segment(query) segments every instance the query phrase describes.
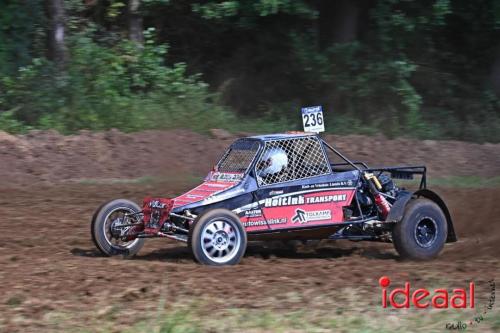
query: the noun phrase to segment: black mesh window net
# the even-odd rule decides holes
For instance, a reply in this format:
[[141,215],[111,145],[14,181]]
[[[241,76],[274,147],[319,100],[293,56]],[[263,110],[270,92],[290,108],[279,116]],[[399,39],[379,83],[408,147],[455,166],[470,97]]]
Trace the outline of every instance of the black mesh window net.
[[303,179],[330,173],[330,168],[319,140],[315,137],[301,137],[299,138],[294,138],[274,140],[266,142],[264,151],[256,165],[256,171],[258,183],[260,186],[264,185],[275,184],[289,181]]
[[237,173],[245,173],[250,166],[257,153],[259,146],[259,142],[255,140],[245,139],[240,139],[235,141],[224,154],[217,165],[216,170],[220,172]]

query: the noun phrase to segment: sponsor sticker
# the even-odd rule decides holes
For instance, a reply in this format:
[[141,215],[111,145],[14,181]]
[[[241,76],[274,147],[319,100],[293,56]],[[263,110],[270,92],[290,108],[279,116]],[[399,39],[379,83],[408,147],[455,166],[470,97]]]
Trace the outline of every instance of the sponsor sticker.
[[347,199],[347,194],[339,194],[337,195],[330,195],[307,197],[306,199],[303,195],[295,196],[284,197],[272,198],[266,198],[264,202],[264,207],[276,207],[297,205],[310,204],[324,203],[335,202],[341,202]]
[[273,196],[271,195],[279,195],[284,193],[284,191],[282,190],[272,190],[274,191],[270,191],[269,194],[269,195]]
[[331,218],[331,211],[329,210],[307,211],[305,211],[301,209],[295,209],[295,214],[292,219],[293,224],[294,223],[300,223],[302,224],[307,223],[311,221],[330,220]]
[[345,181],[341,181],[325,183],[309,184],[302,185],[302,189],[308,189],[325,188],[334,187],[332,188],[341,187],[352,187],[354,184],[353,180],[347,180]]
[[150,202],[149,205],[151,208],[162,209],[166,207],[166,204],[161,202],[158,200],[154,200]]
[[213,181],[226,182],[236,182],[240,181],[243,177],[244,173],[230,173],[214,172],[211,177],[212,182]]
[[261,220],[253,221],[243,222],[243,226],[246,227],[263,226],[267,225],[286,224],[288,220],[287,218],[272,218],[267,220]]
[[244,212],[244,216],[247,217],[258,217],[262,216],[262,212],[261,209],[254,209],[252,210],[248,210]]
[[300,195],[298,196],[283,197],[275,198],[266,198],[264,202],[264,206],[267,207],[277,207],[295,205],[300,205],[305,203],[305,199],[304,196]]
[[346,194],[339,194],[337,195],[332,195],[318,196],[310,197],[306,198],[306,203],[309,204],[325,203],[332,202],[341,202],[346,200],[347,198]]
[[229,186],[224,184],[208,183],[203,183],[205,184],[201,184],[209,187],[223,188],[227,188]]

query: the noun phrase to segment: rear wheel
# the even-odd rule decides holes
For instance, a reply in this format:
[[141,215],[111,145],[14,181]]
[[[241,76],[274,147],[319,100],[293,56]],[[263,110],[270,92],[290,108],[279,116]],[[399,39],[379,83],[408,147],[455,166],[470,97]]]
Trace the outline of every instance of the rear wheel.
[[196,260],[200,263],[208,265],[233,265],[238,263],[244,255],[247,245],[247,237],[246,232],[237,215],[226,209],[214,209],[200,216],[194,223],[191,228],[189,243]]
[[127,214],[139,213],[141,210],[138,205],[131,201],[123,199],[118,199],[109,202],[101,206],[94,214],[91,225],[91,232],[93,241],[96,246],[106,256],[119,255],[132,256],[139,252],[144,244],[144,239],[137,238],[126,241],[122,240],[116,232],[116,230],[125,230],[132,227],[116,228],[121,224],[126,224],[133,223],[135,220],[128,218]]
[[446,241],[447,235],[447,222],[444,214],[439,206],[431,200],[421,198],[411,200],[407,206],[402,220],[395,225],[393,232],[393,240],[395,248],[402,258],[418,260],[428,260],[436,257],[442,250]]

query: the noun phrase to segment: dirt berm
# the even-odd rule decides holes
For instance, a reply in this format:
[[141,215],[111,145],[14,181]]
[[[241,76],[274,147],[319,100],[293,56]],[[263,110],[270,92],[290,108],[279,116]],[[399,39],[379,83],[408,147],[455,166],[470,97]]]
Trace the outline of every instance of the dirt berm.
[[[213,130],[211,137],[183,130],[161,131],[149,131],[127,134],[112,130],[107,132],[93,132],[83,131],[76,135],[64,136],[52,131],[33,131],[26,135],[11,135],[0,131],[0,172],[3,186],[20,184],[47,183],[83,179],[110,178],[128,179],[149,176],[165,176],[181,175],[204,176],[221,153],[237,136],[218,130]],[[329,135],[324,138],[353,160],[363,161],[372,166],[416,164],[424,164],[428,166],[430,176],[455,176],[474,175],[489,177],[500,175],[500,144],[478,144],[455,141],[419,141],[407,139],[390,140],[380,136],[371,137],[354,135],[344,136]]]

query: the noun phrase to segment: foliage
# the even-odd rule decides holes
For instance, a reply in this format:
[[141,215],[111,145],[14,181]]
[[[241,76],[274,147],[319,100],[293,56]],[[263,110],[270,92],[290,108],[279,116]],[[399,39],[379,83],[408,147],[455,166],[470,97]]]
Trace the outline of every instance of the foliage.
[[221,19],[229,17],[237,17],[241,18],[240,22],[244,27],[250,22],[246,19],[257,16],[263,17],[280,13],[302,16],[308,18],[313,18],[317,16],[317,12],[304,1],[290,0],[260,0],[256,1],[248,0],[235,0],[231,1],[221,1],[209,2],[204,4],[196,3],[193,4],[193,11],[200,14],[207,19]]
[[46,59],[49,24],[43,0],[6,1],[0,16],[0,128],[15,133],[31,128],[54,128],[66,133],[84,128],[98,130],[114,127],[129,131],[151,128],[187,127],[202,131],[212,127],[222,127],[237,131],[274,131],[301,128],[299,112],[301,106],[322,104],[326,113],[327,131],[338,133],[383,133],[389,136],[408,136],[431,139],[452,138],[479,141],[500,142],[500,92],[492,83],[500,73],[500,38],[500,14],[498,0],[466,0],[378,0],[373,2],[264,0],[141,0],[140,11],[145,29],[145,45],[141,47],[127,41],[128,0],[91,1],[65,0],[68,60],[63,69]]
[[21,122],[14,116],[12,111],[7,111],[5,112],[0,113],[0,129],[8,132],[17,134],[18,133],[22,133],[28,130],[30,128]]
[[30,62],[35,50],[43,41],[45,31],[44,26],[44,19],[42,3],[38,0],[28,0],[22,1],[6,0],[2,0],[0,14],[0,74],[13,73],[20,66],[26,65]]
[[[81,129],[101,130],[111,128],[117,128],[127,131],[154,128],[188,127],[200,130],[216,126],[222,120],[230,119],[230,114],[214,103],[216,96],[207,92],[207,85],[199,80],[198,76],[186,75],[186,65],[181,63],[165,67],[163,58],[167,51],[166,46],[153,43],[151,29],[147,35],[146,43],[142,49],[127,41],[121,42],[111,48],[101,46],[90,38],[88,33],[81,33],[73,36],[69,42],[70,60],[67,64],[64,72],[60,73],[54,65],[42,59],[35,59],[31,65],[21,68],[16,76],[2,79],[3,105],[16,107],[15,111],[4,115],[5,121],[10,120],[13,114],[27,125],[43,128],[54,128],[65,133]],[[11,127],[12,123],[5,123]]]

